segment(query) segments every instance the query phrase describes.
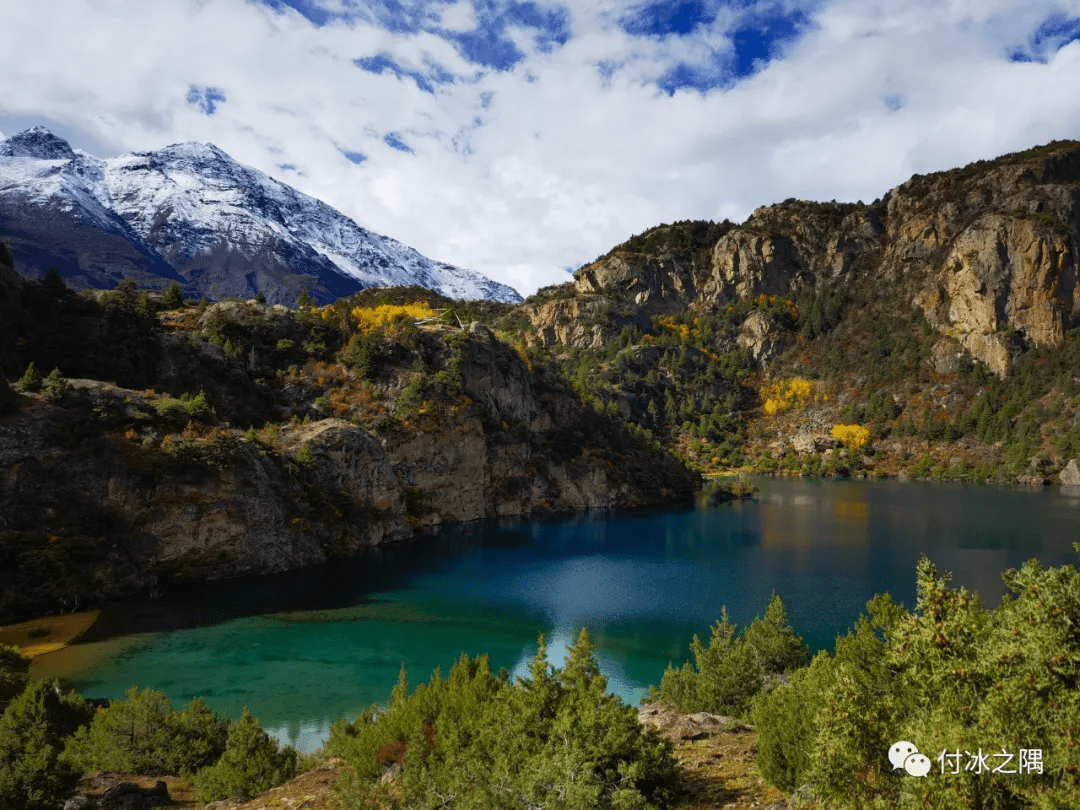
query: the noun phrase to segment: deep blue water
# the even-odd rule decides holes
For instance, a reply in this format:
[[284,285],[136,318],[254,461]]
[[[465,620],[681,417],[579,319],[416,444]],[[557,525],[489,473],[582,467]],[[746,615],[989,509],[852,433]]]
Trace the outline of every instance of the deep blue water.
[[484,522],[444,528],[438,534],[299,572],[176,592],[156,601],[112,606],[79,644],[35,661],[34,675],[65,677],[89,697],[119,697],[133,684],[158,688],[179,704],[201,694],[214,709],[236,718],[245,706],[279,737],[310,751],[325,737],[330,722],[387,699],[403,663],[415,685],[440,665],[445,672],[461,653],[490,655],[493,667],[525,673],[539,632],[548,634],[551,658],[558,662],[582,625],[589,628],[612,690],[634,703],[649,685],[658,683],[667,663],[685,661],[693,633],[705,637],[725,604],[735,622],[744,624],[763,612],[774,590],[784,599],[793,625],[814,649],[831,648],[836,635],[847,630],[874,594],[886,591],[910,608],[915,603],[914,567],[921,552],[992,605],[1004,592],[999,573],[1035,556],[1046,565],[1077,561],[1071,544],[1080,538],[1080,498],[1063,490],[920,483],[763,479],[757,499],[715,507],[592,512],[540,520]]

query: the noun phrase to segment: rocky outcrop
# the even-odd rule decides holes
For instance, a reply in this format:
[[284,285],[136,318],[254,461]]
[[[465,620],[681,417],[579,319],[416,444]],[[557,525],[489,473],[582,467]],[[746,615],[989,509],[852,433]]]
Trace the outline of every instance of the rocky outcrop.
[[638,719],[641,724],[655,730],[663,737],[677,743],[682,741],[704,739],[721,732],[745,729],[749,727],[732,718],[703,712],[691,714],[683,714],[659,702],[654,702],[638,707]]
[[[186,401],[94,380],[69,380],[67,396],[52,404],[39,395],[23,395],[24,407],[0,421],[0,533],[9,532],[10,543],[56,525],[70,527],[64,537],[86,552],[70,599],[156,592],[172,581],[207,580],[284,571],[410,535],[419,526],[549,510],[646,505],[690,499],[700,481],[673,458],[649,446],[613,420],[583,406],[571,388],[552,370],[533,369],[482,325],[475,324],[449,344],[436,334],[416,336],[443,380],[458,376],[459,399],[429,404],[407,419],[388,419],[378,436],[354,422],[335,417],[291,422],[248,433],[220,422],[206,404],[185,413]],[[195,358],[200,352],[179,335],[164,335],[160,372],[170,378],[183,374],[183,347]],[[270,309],[232,303],[240,317],[275,318]],[[387,370],[386,397],[401,389],[405,378]],[[193,417],[201,424],[181,429]]]
[[793,341],[790,331],[783,329],[760,312],[752,312],[741,325],[736,340],[738,346],[748,350],[756,363],[763,367],[783,351]]
[[[966,356],[983,362],[1000,375],[1006,375],[1014,358],[1028,346],[1059,346],[1068,330],[1080,325],[1080,280],[1076,271],[1080,246],[1080,144],[1063,142],[929,176],[914,176],[873,205],[789,201],[757,209],[746,222],[725,232],[712,246],[708,263],[665,254],[617,250],[575,272],[575,290],[582,296],[601,294],[637,308],[645,317],[682,311],[690,305],[707,311],[735,301],[764,295],[797,298],[805,290],[824,288],[843,289],[869,280],[876,294],[896,299],[898,307],[916,306],[942,338],[931,363],[940,374],[953,373]],[[550,314],[562,325],[542,324],[545,344],[596,345],[579,328],[583,314],[576,299],[560,301]],[[740,343],[753,344],[762,324],[751,324]]]
[[574,275],[574,289],[581,294],[610,294],[619,299],[628,300],[650,314],[667,314],[683,310],[697,295],[697,270],[692,263],[668,254],[656,256],[616,251],[611,256],[577,270]]
[[1075,459],[1071,459],[1066,466],[1060,473],[1059,477],[1061,484],[1068,486],[1075,486],[1080,487],[1080,460]]

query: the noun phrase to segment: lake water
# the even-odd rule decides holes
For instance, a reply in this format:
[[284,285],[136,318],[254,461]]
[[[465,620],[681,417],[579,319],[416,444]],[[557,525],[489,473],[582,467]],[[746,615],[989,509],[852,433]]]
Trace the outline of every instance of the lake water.
[[706,636],[724,604],[739,625],[763,613],[773,590],[784,598],[793,625],[814,649],[831,648],[835,635],[848,629],[874,594],[886,591],[910,608],[915,603],[914,568],[921,551],[992,605],[1003,595],[1000,572],[1034,557],[1051,566],[1077,560],[1071,544],[1080,538],[1080,495],[1064,490],[919,483],[762,479],[757,499],[725,506],[585,513],[542,520],[484,522],[443,528],[438,534],[302,571],[173,593],[160,600],[111,606],[78,644],[34,661],[34,676],[65,678],[88,697],[118,698],[133,684],[160,689],[177,705],[200,694],[212,708],[234,718],[247,706],[280,739],[311,751],[325,739],[331,722],[386,700],[403,663],[413,684],[427,680],[437,665],[445,672],[462,653],[490,655],[493,667],[525,673],[539,632],[548,634],[550,657],[558,662],[581,626],[589,627],[612,691],[637,703],[649,684],[658,684],[666,664],[686,660],[692,634]]

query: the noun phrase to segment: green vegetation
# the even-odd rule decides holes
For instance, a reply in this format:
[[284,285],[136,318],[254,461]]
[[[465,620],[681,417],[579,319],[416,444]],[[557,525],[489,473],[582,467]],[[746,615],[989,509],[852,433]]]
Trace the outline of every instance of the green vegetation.
[[63,804],[77,781],[80,772],[61,757],[65,738],[89,719],[91,709],[75,692],[61,693],[56,682],[35,681],[29,684],[7,707],[0,719],[0,805],[15,810],[51,810]]
[[278,744],[263,731],[260,723],[245,709],[240,720],[230,725],[224,751],[216,763],[205,767],[195,775],[195,783],[201,801],[205,803],[225,799],[246,800],[287,781],[295,775],[297,756],[291,748],[280,750]]
[[[1072,566],[1044,569],[1034,561],[1002,575],[1010,593],[995,610],[986,610],[968,590],[948,588],[948,580],[924,557],[917,568],[918,604],[913,612],[904,611],[886,596],[873,599],[852,632],[837,641],[835,654],[819,653],[808,668],[795,672],[788,683],[755,700],[751,714],[759,735],[759,770],[769,782],[787,791],[797,790],[831,807],[1062,808],[1080,805],[1080,755],[1075,744],[1080,727],[1080,576]],[[908,740],[930,757],[937,773],[939,752],[1042,750],[1043,774],[975,772],[964,755],[956,774],[949,762],[933,779],[916,781],[893,772],[884,754],[896,740]]]
[[[373,707],[354,722],[334,725],[327,751],[344,758],[355,776],[341,783],[340,806],[432,808],[448,806],[467,808],[558,807],[570,810],[661,807],[666,803],[678,776],[670,745],[639,725],[634,710],[606,692],[606,680],[597,669],[588,633],[583,630],[562,669],[549,666],[542,636],[528,678],[513,685],[504,670],[494,677],[486,657],[461,657],[444,680],[439,672],[409,695],[404,670],[386,712],[380,713]],[[400,775],[382,781],[379,777],[400,767]]]
[[[805,647],[789,625],[780,597],[773,596],[764,615],[739,632],[723,612],[707,646],[693,639],[694,664],[667,670],[652,696],[685,712],[708,711],[750,719],[756,730],[758,771],[765,780],[809,806],[840,810],[932,807],[947,810],[1064,810],[1080,804],[1080,575],[1072,565],[1044,569],[1034,561],[1002,575],[1009,593],[992,611],[923,558],[916,568],[918,603],[910,612],[884,595],[875,597],[850,632],[807,664]],[[486,657],[462,657],[444,678],[439,671],[410,693],[404,669],[386,708],[372,707],[353,722],[338,721],[322,754],[342,757],[347,765],[335,788],[337,807],[432,808],[660,808],[669,806],[680,789],[680,767],[669,744],[638,723],[635,710],[608,694],[584,629],[561,669],[548,664],[543,636],[527,677],[513,683],[504,669],[493,675]],[[0,674],[8,692],[26,683],[0,718],[0,804],[20,810],[55,807],[68,796],[80,774],[97,769],[144,775],[190,774],[203,801],[250,798],[293,777],[299,764],[294,750],[278,747],[249,713],[228,726],[197,700],[177,712],[159,692],[132,689],[125,699],[95,713],[74,693],[63,694],[53,683],[25,681],[25,660],[10,648],[0,649]],[[916,780],[893,770],[886,754],[896,740],[910,741],[933,761],[932,779]],[[991,773],[997,753],[1040,749],[1042,773]],[[966,765],[980,749],[990,762],[981,771]]]
[[107,708],[97,713],[90,724],[79,729],[68,743],[64,758],[82,771],[101,770],[152,775],[189,774],[215,762],[226,748],[226,721],[211,712],[198,697],[179,711],[174,710],[166,696],[157,691],[132,687],[124,700],[115,701]]
[[0,644],[0,716],[14,697],[19,695],[27,685],[30,660],[16,647]]
[[721,618],[713,625],[708,646],[704,646],[696,635],[691,644],[695,664],[687,662],[679,670],[669,665],[664,674],[659,689],[652,690],[651,697],[687,713],[706,712],[739,717],[745,716],[754,697],[774,684],[787,672],[805,665],[808,657],[807,648],[788,622],[785,608],[779,596],[774,594],[763,618],[755,619],[742,633],[730,622],[726,609],[722,610]]

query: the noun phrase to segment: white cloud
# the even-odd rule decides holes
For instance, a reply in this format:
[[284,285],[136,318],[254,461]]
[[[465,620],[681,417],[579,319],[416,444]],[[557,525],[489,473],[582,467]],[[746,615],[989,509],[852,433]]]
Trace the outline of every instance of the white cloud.
[[[705,61],[730,50],[723,19],[683,39],[629,37],[617,25],[623,4],[580,1],[570,3],[572,39],[546,54],[535,51],[532,35],[517,26],[509,33],[527,58],[508,71],[483,70],[465,60],[453,44],[431,33],[396,34],[356,18],[317,28],[293,11],[280,13],[244,0],[54,0],[46,16],[34,0],[14,0],[5,6],[5,47],[0,50],[0,127],[10,133],[38,120],[72,138],[74,145],[102,155],[190,140],[212,141],[234,156],[336,206],[366,227],[401,240],[434,258],[475,269],[526,292],[567,278],[563,268],[590,260],[630,234],[663,221],[690,218],[743,218],[756,206],[790,198],[872,200],[913,173],[932,171],[1058,138],[1080,138],[1080,42],[1065,46],[1044,64],[1011,62],[1004,58],[1053,13],[1080,17],[1080,2],[836,0],[813,12],[810,32],[757,74],[727,89],[663,93],[655,80],[679,61]],[[410,71],[435,63],[463,78],[426,93],[411,78],[361,71],[352,60],[386,52]],[[220,88],[226,97],[210,118],[184,99],[191,86]],[[469,2],[445,7],[441,25],[464,31],[477,24]],[[396,131],[416,154],[397,152],[382,140]],[[596,68],[599,61],[621,66],[606,80]],[[369,160],[354,166],[341,150],[364,153]],[[901,100],[894,112],[885,98]]]
[[447,8],[441,13],[439,25],[446,30],[458,32],[472,31],[476,28],[477,22],[475,11],[470,0],[460,0]]

